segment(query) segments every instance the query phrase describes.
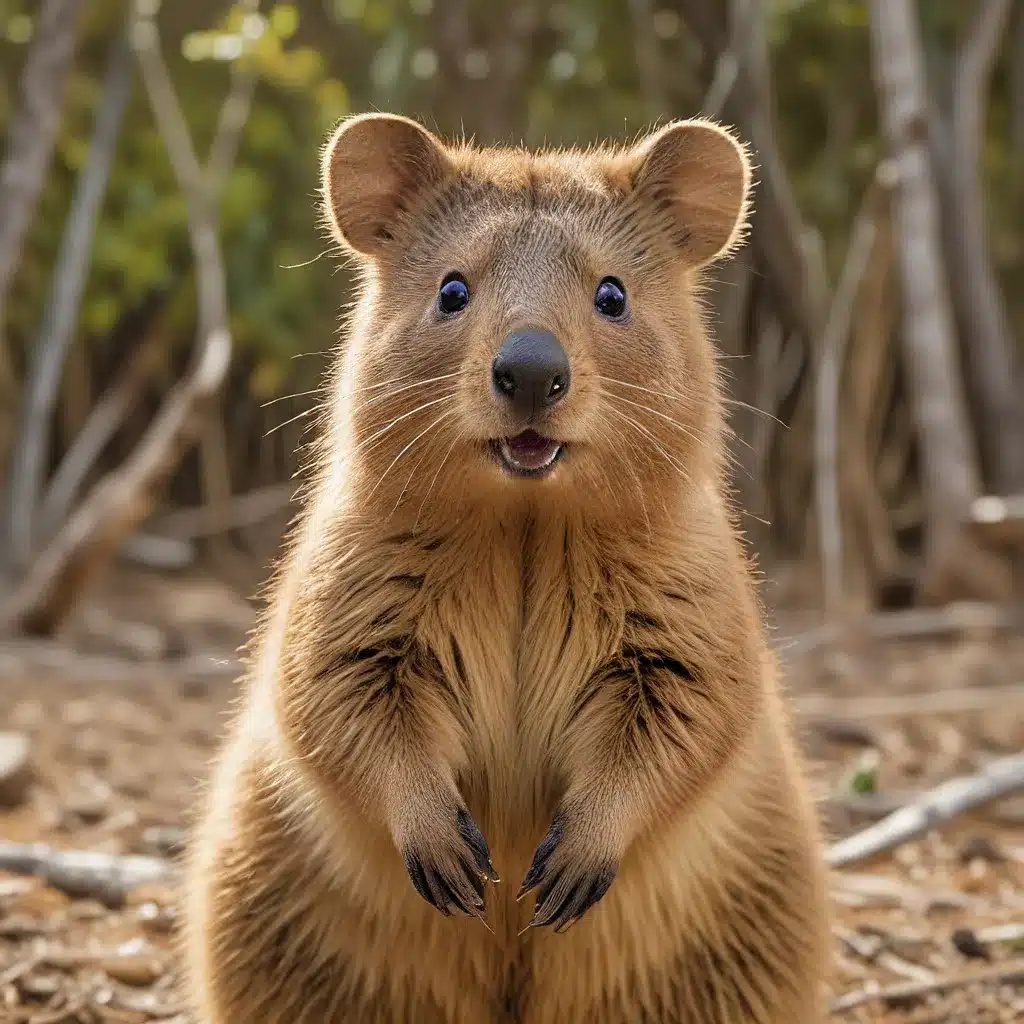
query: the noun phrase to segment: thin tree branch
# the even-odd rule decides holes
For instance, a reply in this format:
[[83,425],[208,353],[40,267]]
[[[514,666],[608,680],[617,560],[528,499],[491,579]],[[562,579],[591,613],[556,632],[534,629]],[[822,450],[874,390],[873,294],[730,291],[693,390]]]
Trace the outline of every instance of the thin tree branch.
[[166,340],[159,329],[153,329],[132,354],[115,379],[92,408],[87,419],[61,460],[42,501],[40,512],[40,536],[49,540],[66,520],[81,488],[104,450],[140,397],[147,381],[162,353]]

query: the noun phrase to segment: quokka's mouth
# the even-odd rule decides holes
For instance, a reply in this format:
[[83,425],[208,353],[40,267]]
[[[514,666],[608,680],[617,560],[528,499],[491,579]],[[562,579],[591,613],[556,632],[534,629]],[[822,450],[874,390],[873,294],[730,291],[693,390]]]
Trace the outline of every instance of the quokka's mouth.
[[550,472],[565,452],[565,445],[529,429],[515,436],[498,439],[490,442],[492,450],[505,469],[516,475],[530,477],[540,477]]

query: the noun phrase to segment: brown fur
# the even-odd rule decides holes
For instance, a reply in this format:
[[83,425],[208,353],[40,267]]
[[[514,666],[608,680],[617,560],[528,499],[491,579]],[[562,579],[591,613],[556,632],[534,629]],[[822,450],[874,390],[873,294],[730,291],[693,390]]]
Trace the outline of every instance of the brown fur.
[[[187,935],[192,995],[206,1024],[581,1022],[808,1024],[818,1020],[827,943],[820,842],[763,632],[756,593],[723,487],[722,396],[699,298],[701,268],[736,245],[745,224],[750,162],[730,134],[704,121],[670,125],[631,149],[546,153],[443,146],[411,121],[377,114],[345,122],[324,155],[324,190],[331,229],[362,266],[362,289],[333,383],[316,479],[256,641],[245,699],[222,758],[192,858]],[[572,361],[572,389],[540,422],[545,434],[568,442],[566,458],[544,480],[510,478],[489,455],[487,441],[523,429],[491,394],[489,368],[502,338],[527,324],[554,332]],[[431,893],[451,912],[489,870],[477,847],[478,876],[459,870],[474,857],[461,809],[480,827],[502,881],[486,887],[485,922],[439,912],[413,889],[403,858],[447,880],[453,891]],[[591,304],[598,280],[611,273],[624,281],[632,309],[623,323],[602,321]],[[461,270],[472,289],[469,307],[448,321],[437,316],[436,289],[448,271]],[[515,900],[539,843],[545,871],[531,894]],[[549,919],[574,926],[556,934]]]

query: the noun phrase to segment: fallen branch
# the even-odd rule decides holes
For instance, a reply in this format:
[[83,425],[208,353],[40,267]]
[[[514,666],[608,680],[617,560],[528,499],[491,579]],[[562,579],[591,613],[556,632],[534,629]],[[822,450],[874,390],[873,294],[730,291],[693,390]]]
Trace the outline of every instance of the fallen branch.
[[[918,790],[897,790],[863,794],[853,793],[833,793],[824,798],[821,807],[827,819],[836,814],[874,821],[879,821],[906,807],[918,802],[924,798],[926,791]],[[1024,823],[1020,809],[1011,796],[1004,801],[997,801],[984,809],[985,820],[1007,827],[1018,828]]]
[[919,999],[931,994],[942,993],[974,984],[1019,982],[1024,981],[1024,958],[1020,958],[968,973],[938,977],[928,981],[903,982],[879,988],[863,989],[834,998],[830,1004],[830,1014],[841,1014],[861,1006],[876,1002],[894,1003]]
[[919,801],[900,809],[867,829],[833,845],[826,854],[827,863],[833,867],[843,867],[888,851],[912,839],[916,838],[964,813],[1024,788],[1024,754],[997,760],[977,775],[949,780],[929,792]]
[[143,886],[157,883],[166,884],[175,880],[177,873],[173,863],[158,858],[139,856],[118,856],[86,851],[58,851],[44,844],[25,844],[0,841],[0,869],[18,874],[30,875],[44,879],[51,886],[75,899],[94,899],[113,909],[121,906],[130,892]]

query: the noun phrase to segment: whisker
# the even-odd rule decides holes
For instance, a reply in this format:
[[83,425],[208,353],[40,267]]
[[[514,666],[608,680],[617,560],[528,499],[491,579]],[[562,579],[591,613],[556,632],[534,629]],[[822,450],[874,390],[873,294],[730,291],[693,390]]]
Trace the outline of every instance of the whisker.
[[[381,484],[390,471],[418,440],[435,427],[449,415],[457,410],[448,410],[430,424],[422,431],[415,436],[398,454],[384,472],[364,500],[368,500]],[[441,401],[453,398],[453,394],[429,404],[437,404],[437,401]],[[399,500],[401,500],[401,494]]]
[[764,417],[769,420],[773,421],[784,428],[789,429],[787,424],[775,415],[767,411],[736,399],[729,398],[725,398],[725,404],[745,409],[753,413]]
[[706,439],[702,438],[685,426],[666,414],[643,404],[635,402],[609,391],[603,393],[608,397],[655,415],[669,423],[678,429],[693,441],[707,448],[710,447]]
[[459,372],[455,372],[423,380],[416,381],[393,390],[384,395],[379,395],[366,402],[365,406],[372,405],[390,398],[395,395],[420,387],[430,384],[450,379],[459,376]]
[[389,423],[355,445],[348,454],[350,458],[368,445],[378,440],[400,422],[430,407],[455,397],[455,393],[451,392],[438,398],[422,404],[396,418]]
[[324,392],[326,388],[320,387],[308,390],[276,397],[260,404],[260,408],[266,408],[287,400],[319,394]]
[[649,439],[654,446],[664,457],[686,480],[690,482],[690,477],[685,468],[666,451],[655,436],[644,426],[613,406],[609,405],[606,410],[618,416]]
[[298,269],[309,266],[325,256],[337,250],[333,247],[332,247],[321,252],[312,258],[304,262],[290,265],[279,265],[279,269]]
[[426,503],[442,469],[458,442],[464,437],[464,431],[460,428],[439,465],[424,496],[413,525],[413,530],[415,530]]
[[411,372],[388,380],[354,388],[346,394],[355,394],[380,389],[409,379],[414,374]]
[[263,435],[264,439],[278,431],[294,423],[303,418],[318,412],[323,407],[319,405],[315,405],[276,425],[271,428]]
[[[649,539],[653,539],[653,529],[644,493],[642,482],[631,459],[627,458],[622,459],[637,486],[637,495],[639,499]],[[635,456],[639,457],[641,453],[632,439],[622,434],[621,439],[633,452]],[[611,487],[611,481],[606,467],[601,467],[602,476]]]
[[677,400],[685,398],[683,394],[679,392],[667,392],[654,390],[614,378],[608,377],[601,375],[596,375],[598,379],[605,382],[640,391],[657,396]]

